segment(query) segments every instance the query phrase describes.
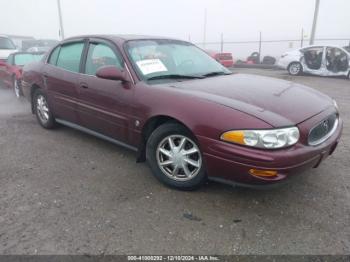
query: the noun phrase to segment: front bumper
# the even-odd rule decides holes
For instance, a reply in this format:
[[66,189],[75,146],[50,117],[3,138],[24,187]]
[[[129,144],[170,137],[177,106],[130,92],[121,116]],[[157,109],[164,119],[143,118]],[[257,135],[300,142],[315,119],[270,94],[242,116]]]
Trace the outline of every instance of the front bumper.
[[289,63],[289,61],[285,60],[282,58],[278,59],[278,60],[276,64],[276,67],[279,69],[287,70]]
[[[314,146],[309,146],[305,141],[306,137],[301,137],[299,142],[295,145],[289,148],[278,150],[265,150],[249,148],[244,146],[236,145],[216,140],[209,139],[204,137],[199,137],[200,142],[205,148],[203,155],[208,173],[208,177],[214,180],[232,182],[236,184],[243,185],[257,186],[262,185],[275,184],[286,180],[290,177],[309,169],[318,167],[322,161],[334,152],[339,142],[342,133],[343,123],[340,117],[338,127],[332,136],[320,145]],[[249,174],[249,169],[268,170],[273,170],[278,172],[277,176],[271,177],[260,177]],[[298,126],[301,131],[307,129],[322,117],[318,116],[299,125]]]

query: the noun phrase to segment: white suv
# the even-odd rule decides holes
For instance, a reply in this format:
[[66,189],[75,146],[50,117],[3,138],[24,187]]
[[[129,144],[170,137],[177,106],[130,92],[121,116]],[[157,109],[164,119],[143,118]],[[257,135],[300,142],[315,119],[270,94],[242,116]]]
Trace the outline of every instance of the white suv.
[[6,60],[10,54],[11,54],[18,51],[15,45],[9,37],[0,35],[0,60]]

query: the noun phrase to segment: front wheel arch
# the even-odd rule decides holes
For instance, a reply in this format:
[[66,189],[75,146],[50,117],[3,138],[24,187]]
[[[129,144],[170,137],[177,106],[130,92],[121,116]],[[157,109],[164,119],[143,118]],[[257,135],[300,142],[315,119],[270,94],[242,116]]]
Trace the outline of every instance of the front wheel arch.
[[[194,135],[193,132],[183,125],[175,122],[167,122],[159,126],[152,133],[147,142],[146,151],[146,158],[154,176],[167,186],[181,190],[194,190],[198,188],[207,181],[206,165],[203,156],[203,152],[198,141]],[[183,149],[185,149],[187,145],[193,145],[189,147],[197,151],[190,153],[193,156],[192,161],[196,161],[198,163],[193,164],[189,162],[191,164],[183,164],[188,161],[177,163],[175,169],[174,171],[170,170],[170,172],[162,169],[163,164],[159,164],[160,159],[158,155],[159,152],[157,148],[165,141],[172,138],[170,137],[175,137],[175,139],[181,139],[188,140]],[[167,155],[174,164],[178,161],[177,155],[180,153],[185,158],[191,160],[187,153],[182,153],[175,148],[174,154]],[[177,165],[180,165],[180,172],[175,170],[179,170]],[[176,145],[174,139],[172,145]],[[175,179],[173,172],[176,172]],[[164,163],[168,161],[166,158]],[[192,175],[188,174],[192,171]],[[172,151],[171,148],[167,151]],[[168,166],[173,164],[166,164]]]
[[137,162],[145,162],[146,160],[146,147],[147,141],[153,132],[155,130],[160,126],[166,123],[176,123],[181,125],[187,129],[188,131],[192,133],[192,132],[184,123],[173,117],[165,115],[158,115],[152,117],[147,120],[142,129],[141,136],[141,141],[138,147],[138,151]]

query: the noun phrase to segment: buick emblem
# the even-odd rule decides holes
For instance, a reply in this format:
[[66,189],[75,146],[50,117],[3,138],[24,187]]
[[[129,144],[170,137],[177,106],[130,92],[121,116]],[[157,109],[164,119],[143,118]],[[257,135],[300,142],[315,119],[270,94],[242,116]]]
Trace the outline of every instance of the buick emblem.
[[329,130],[329,125],[328,120],[324,120],[322,123],[322,127],[327,134]]

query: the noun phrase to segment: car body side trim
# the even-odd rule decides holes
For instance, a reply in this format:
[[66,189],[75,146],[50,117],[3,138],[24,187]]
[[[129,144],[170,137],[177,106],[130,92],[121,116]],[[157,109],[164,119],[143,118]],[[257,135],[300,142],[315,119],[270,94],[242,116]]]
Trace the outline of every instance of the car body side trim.
[[100,113],[117,118],[123,121],[127,121],[128,119],[129,118],[112,112],[109,112],[107,111],[92,105],[88,105],[88,104],[77,101],[73,99],[71,99],[61,95],[56,95],[55,93],[55,98],[59,100],[63,100],[64,101],[69,102],[78,106],[84,107],[89,109],[94,110]]
[[60,119],[55,119],[55,121],[61,124],[72,128],[83,132],[88,134],[99,138],[110,142],[119,146],[121,146],[136,152],[139,150],[137,148],[120,141],[116,140],[112,138],[101,134],[97,132],[92,130],[73,123]]

